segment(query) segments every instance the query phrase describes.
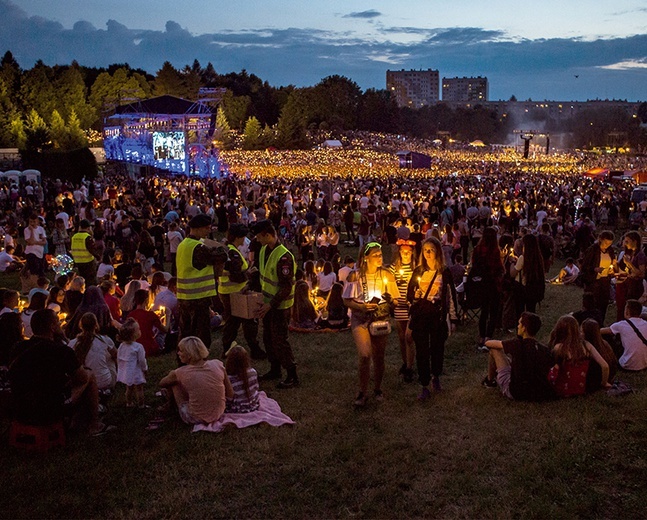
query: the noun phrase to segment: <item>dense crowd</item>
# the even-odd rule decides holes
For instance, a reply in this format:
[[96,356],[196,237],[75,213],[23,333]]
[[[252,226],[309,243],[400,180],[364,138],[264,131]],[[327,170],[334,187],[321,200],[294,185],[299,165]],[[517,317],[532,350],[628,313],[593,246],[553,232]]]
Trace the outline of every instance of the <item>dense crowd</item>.
[[[119,382],[127,386],[126,406],[143,407],[148,357],[176,350],[182,365],[160,384],[173,395],[183,420],[192,424],[211,423],[227,409],[258,409],[258,380],[244,349],[235,346],[236,330],[223,335],[223,351],[235,351],[226,368],[218,360],[206,361],[211,342],[182,330],[178,300],[178,249],[205,216],[209,235],[228,238],[226,248],[239,250],[247,277],[241,285],[258,290],[259,251],[279,245],[295,260],[288,317],[292,331],[332,331],[350,327],[360,360],[358,407],[367,404],[371,363],[374,370],[374,398],[381,400],[386,338],[392,322],[397,330],[402,358],[401,376],[410,383],[417,367],[422,401],[441,389],[445,340],[472,313],[479,311],[477,346],[491,355],[484,386],[499,386],[506,397],[527,400],[579,394],[612,384],[617,368],[636,370],[647,368],[647,322],[641,319],[646,259],[642,249],[647,203],[631,203],[632,182],[609,182],[583,175],[592,166],[640,168],[645,159],[590,158],[575,154],[551,154],[524,160],[516,151],[444,150],[390,136],[358,136],[350,150],[222,152],[228,174],[220,180],[164,176],[134,178],[113,172],[75,185],[56,178],[22,185],[0,184],[1,232],[4,239],[0,272],[19,271],[22,291],[1,290],[0,328],[9,338],[2,347],[3,385],[8,385],[7,368],[36,362],[34,349],[26,353],[29,338],[46,338],[48,344],[67,345],[56,359],[79,392],[66,396],[78,404],[92,433],[107,431],[97,412]],[[534,339],[541,325],[541,307],[546,283],[583,285],[583,309],[557,321],[547,348]],[[219,392],[201,414],[188,408],[188,394],[176,390],[191,385],[192,370],[210,371]],[[384,149],[414,148],[432,156],[431,170],[403,170],[392,153],[360,148],[369,138]],[[234,321],[221,295],[206,306],[214,329]],[[258,323],[242,322],[247,344],[255,358],[264,355],[257,339]],[[619,307],[616,322],[605,328],[607,305],[614,297]],[[556,278],[547,281],[547,273],[556,260],[565,265]],[[64,403],[41,403],[33,413],[40,416]],[[294,359],[288,368],[288,387],[297,385]],[[494,337],[507,331],[516,333],[517,339],[498,341]],[[600,333],[620,334],[620,341],[605,341]],[[11,382],[19,387],[32,384],[17,377]],[[341,245],[356,253],[341,258]],[[230,257],[223,269],[233,277]],[[627,229],[623,237],[608,230]],[[621,238],[619,255],[612,246]],[[269,237],[259,246],[258,235]]]

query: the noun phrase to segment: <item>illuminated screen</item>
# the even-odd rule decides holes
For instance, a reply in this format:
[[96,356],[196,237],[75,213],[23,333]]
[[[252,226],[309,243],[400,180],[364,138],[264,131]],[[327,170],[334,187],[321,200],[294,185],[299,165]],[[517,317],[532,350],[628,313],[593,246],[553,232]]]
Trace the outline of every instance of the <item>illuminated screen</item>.
[[180,160],[185,161],[185,137],[183,132],[155,132],[152,134],[153,140],[154,161]]

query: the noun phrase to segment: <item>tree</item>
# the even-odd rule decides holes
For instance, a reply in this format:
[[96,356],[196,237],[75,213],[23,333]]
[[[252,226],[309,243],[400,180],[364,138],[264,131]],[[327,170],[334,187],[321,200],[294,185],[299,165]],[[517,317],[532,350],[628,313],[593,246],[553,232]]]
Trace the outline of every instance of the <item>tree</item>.
[[222,106],[219,105],[216,116],[216,129],[214,133],[214,140],[218,142],[220,148],[229,149],[233,144],[233,138],[232,131]]
[[637,114],[643,124],[647,124],[647,102],[644,102],[639,105],[638,109]]
[[69,135],[65,123],[58,110],[54,110],[51,119],[49,131],[54,149],[65,149],[67,145]]
[[351,80],[343,76],[333,75],[325,78],[314,87],[312,100],[315,105],[312,109],[316,115],[317,122],[327,121],[330,126],[342,129],[352,129],[357,128],[359,104],[362,92],[359,86]]
[[60,76],[56,82],[56,86],[57,96],[62,117],[69,118],[71,113],[74,112],[78,118],[82,128],[90,128],[97,120],[97,113],[95,109],[87,100],[87,91],[83,77],[77,62],[73,62],[71,66]]
[[74,110],[72,110],[69,116],[67,126],[69,138],[68,146],[68,150],[73,150],[87,146],[87,139],[81,127],[80,122]]
[[391,95],[387,90],[381,90],[369,89],[362,95],[358,112],[358,129],[380,132],[395,132],[399,126],[399,111],[397,105]]
[[6,81],[0,73],[0,147],[6,147],[13,146],[15,141],[11,129],[12,120],[18,115],[18,111],[13,101],[6,84]]
[[198,93],[202,83],[201,71],[199,63],[195,59],[193,67],[186,66],[182,69],[181,73],[183,85],[183,92],[182,97],[186,99],[195,100],[198,98]]
[[44,114],[48,119],[57,107],[58,100],[53,82],[53,73],[51,68],[45,65],[40,61],[30,70],[26,71],[23,77],[20,92],[20,96],[23,108],[27,112],[34,110],[39,114]]
[[138,73],[134,73],[130,77],[127,68],[118,68],[112,75],[107,72],[101,73],[91,88],[90,101],[93,107],[100,113],[112,110],[119,105],[131,103],[137,100],[150,97],[150,87],[145,77]]
[[22,118],[16,114],[11,121],[11,125],[10,132],[15,146],[22,150],[26,147],[27,136],[25,130],[24,124]]
[[254,150],[259,148],[260,143],[262,135],[262,128],[260,123],[257,118],[252,116],[246,121],[243,139],[243,148],[247,150]]
[[294,90],[290,95],[286,104],[283,108],[277,126],[277,133],[276,142],[279,147],[287,149],[292,149],[305,148],[308,144],[306,133],[306,126],[307,120],[305,103],[307,94],[304,90]]
[[228,90],[223,97],[221,105],[227,118],[232,128],[239,131],[243,130],[244,124],[248,117],[248,113],[251,105],[251,100],[249,96],[235,96],[231,90]]
[[154,81],[154,96],[169,95],[183,97],[185,93],[185,90],[183,78],[181,74],[169,61],[165,61],[161,69],[157,71],[156,77]]
[[20,89],[22,70],[10,51],[7,51],[0,62],[0,81],[3,81],[7,91],[6,93],[14,103],[18,100]]
[[49,132],[46,123],[36,110],[31,109],[27,117],[25,128],[25,137],[26,135],[25,146],[26,150],[31,151],[39,151],[51,145]]

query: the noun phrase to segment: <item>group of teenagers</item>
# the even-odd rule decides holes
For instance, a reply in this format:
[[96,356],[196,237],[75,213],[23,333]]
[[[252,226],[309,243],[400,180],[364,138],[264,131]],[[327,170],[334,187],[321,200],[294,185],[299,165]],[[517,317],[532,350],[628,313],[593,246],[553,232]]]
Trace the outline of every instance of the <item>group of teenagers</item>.
[[[399,239],[396,257],[390,266],[383,266],[382,245],[371,242],[361,249],[357,268],[349,274],[343,293],[344,302],[351,311],[350,325],[359,356],[359,390],[355,399],[355,406],[364,407],[369,397],[370,369],[373,364],[374,400],[383,400],[382,382],[384,374],[387,336],[373,331],[371,325],[392,316],[399,336],[402,359],[400,373],[406,382],[412,380],[415,360],[421,389],[418,399],[424,401],[440,390],[446,340],[464,315],[469,299],[477,301],[480,309],[478,347],[489,355],[487,374],[481,383],[486,387],[498,387],[504,396],[515,400],[538,401],[584,394],[602,388],[610,388],[618,369],[641,370],[647,367],[647,322],[641,318],[642,306],[632,290],[633,279],[644,275],[644,261],[633,248],[634,232],[624,237],[619,266],[615,256],[610,261],[612,232],[604,232],[584,255],[583,272],[591,270],[593,274],[585,278],[584,309],[558,318],[546,346],[535,339],[543,322],[535,309],[544,297],[545,272],[537,236],[529,233],[521,237],[519,254],[514,253],[514,239],[507,235],[498,236],[495,227],[487,227],[475,247],[463,283],[458,282],[446,263],[441,241],[433,236],[423,240],[419,259],[412,241]],[[615,268],[619,285],[627,283],[620,291],[621,318],[609,327],[603,327],[609,296],[608,280],[600,280]],[[496,328],[515,333],[515,338],[502,341],[493,338]],[[606,288],[606,299],[599,299]],[[585,264],[598,261],[592,268]]]

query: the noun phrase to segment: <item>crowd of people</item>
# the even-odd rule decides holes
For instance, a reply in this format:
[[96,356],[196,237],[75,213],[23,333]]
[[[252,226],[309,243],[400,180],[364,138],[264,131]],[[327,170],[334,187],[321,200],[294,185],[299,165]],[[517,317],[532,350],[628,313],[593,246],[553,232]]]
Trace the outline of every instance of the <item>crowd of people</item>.
[[[396,328],[402,361],[399,376],[411,383],[417,370],[421,402],[441,390],[445,342],[469,312],[479,310],[477,347],[489,353],[488,373],[482,383],[514,399],[529,400],[575,395],[610,386],[617,369],[640,370],[647,367],[647,322],[641,318],[646,261],[642,246],[647,208],[630,202],[632,184],[605,182],[581,175],[590,165],[585,158],[563,153],[527,160],[510,151],[431,150],[432,170],[400,170],[392,154],[358,149],[343,152],[323,150],[296,152],[226,152],[230,175],[221,179],[170,177],[133,178],[115,172],[75,185],[56,179],[31,188],[0,185],[1,230],[4,241],[0,272],[19,271],[22,291],[1,290],[0,328],[11,339],[2,346],[3,387],[11,387],[20,420],[47,421],[67,411],[96,435],[110,430],[98,414],[118,383],[126,386],[126,406],[143,409],[148,358],[166,352],[176,352],[179,366],[159,383],[187,424],[210,424],[228,410],[256,410],[258,382],[278,380],[278,388],[298,388],[297,362],[289,340],[289,330],[334,332],[349,328],[358,353],[358,390],[354,404],[363,408],[370,398],[384,400],[385,352],[392,323]],[[542,323],[538,308],[550,283],[582,285],[584,309],[557,321],[547,347],[535,340]],[[251,315],[239,311],[241,297],[250,301],[254,291],[263,297]],[[249,365],[249,358],[269,360],[270,371],[259,376]],[[605,328],[606,308],[613,297],[618,305],[617,321]],[[546,279],[554,261],[566,261],[555,280]],[[221,348],[212,348],[212,331],[221,326]],[[34,376],[48,370],[57,375],[32,383]],[[516,339],[497,341],[496,333],[515,333]],[[249,354],[236,341],[241,326]],[[208,360],[210,349],[226,362]],[[607,334],[618,334],[621,341],[608,343]],[[621,238],[609,229],[628,228]],[[622,251],[616,256],[613,244],[619,238]],[[341,246],[351,252],[342,259]]]

